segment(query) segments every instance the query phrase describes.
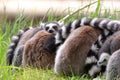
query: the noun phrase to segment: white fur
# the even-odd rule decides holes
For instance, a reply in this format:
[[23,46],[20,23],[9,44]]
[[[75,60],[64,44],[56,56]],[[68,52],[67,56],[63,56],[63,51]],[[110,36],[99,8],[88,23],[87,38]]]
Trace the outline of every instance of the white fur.
[[23,30],[19,30],[19,34],[23,34],[25,32]]
[[109,31],[105,29],[104,28],[104,33],[106,37],[109,33]]
[[102,30],[103,28],[104,30],[103,25],[108,22],[108,20],[106,19],[104,20],[102,20],[99,24],[99,26]]
[[85,21],[88,19],[85,17],[81,19],[81,24],[79,25],[83,26]]
[[95,62],[97,62],[97,58],[96,60],[95,56],[90,56],[92,57],[87,57],[86,62],[84,63],[89,64]]
[[64,21],[59,22],[58,20],[58,24],[62,27],[64,25]]
[[95,65],[93,66],[92,67],[89,71],[88,74],[89,72],[90,76],[93,76],[95,73],[100,72],[101,68],[99,66]]
[[[47,26],[48,26],[50,27],[48,28],[53,30],[53,26],[58,26],[58,25],[52,22],[47,24],[46,23],[44,23],[41,22],[40,25],[40,27],[43,27],[41,28],[45,30],[45,27]],[[63,26],[64,24],[64,22],[55,22],[59,24],[59,27],[58,28]],[[45,26],[45,24],[47,25]]]
[[93,44],[91,48],[91,50],[95,52],[96,53],[98,53],[99,48],[98,50],[97,45]]
[[45,24],[46,23],[41,22],[40,24],[40,28],[45,30],[45,26],[44,28]]
[[40,26],[43,30],[44,28],[45,23],[41,22],[40,25]]
[[103,79],[96,77],[98,78],[94,78],[93,80],[101,80]]
[[48,31],[47,29],[48,33],[50,30],[54,32],[51,33],[57,33],[57,30],[54,29],[53,26],[57,26],[57,27],[59,30],[62,26],[63,25],[58,23],[58,25],[56,21],[56,23],[50,22],[52,23],[45,24],[41,23],[41,25],[42,29],[46,30],[46,27],[48,27]]
[[15,43],[11,43],[10,46],[15,46]]
[[45,24],[46,23],[40,22],[40,26],[44,26]]
[[62,55],[62,50],[66,47],[63,45],[61,45],[57,51],[56,54],[57,52],[55,59],[54,72],[57,74],[59,74],[58,70],[57,72],[58,64],[62,62],[61,55],[62,57],[61,53]]
[[59,38],[59,34],[58,32],[55,36],[55,41],[56,39],[55,44],[57,44],[62,42]]
[[12,41],[15,41],[19,39],[19,37],[17,36],[13,36],[12,39]]
[[34,28],[30,26],[29,29],[33,29]]
[[99,35],[98,40],[100,46],[102,46],[103,43],[101,42],[102,36],[103,35]]
[[[115,24],[119,24],[120,26],[120,21],[114,20],[110,21],[107,25],[107,28],[110,29],[112,28],[110,26],[115,23]],[[113,25],[112,27],[114,27]]]
[[75,27],[77,20],[76,20],[72,22],[71,27],[71,33],[74,29],[75,30],[76,25]]
[[67,36],[66,31],[66,27],[64,25],[62,28],[62,34],[63,38],[66,38]]
[[117,29],[119,25],[120,27],[120,23],[118,26],[118,24],[114,24],[113,30],[118,31]]
[[[99,66],[105,65],[106,66],[110,57],[110,54],[108,53],[102,53],[100,56],[98,63],[98,67]],[[107,59],[106,60],[106,61],[103,60]]]
[[8,49],[7,53],[8,52],[10,52],[14,50],[12,49]]
[[[53,29],[53,26],[56,26],[56,24],[55,24],[51,22],[52,23],[50,23],[45,26],[49,26],[50,29]],[[58,26],[59,25],[57,25],[57,26]]]
[[[120,80],[120,49],[119,49],[115,51],[111,56],[108,62],[106,70],[106,80]],[[116,78],[118,79],[113,79]]]
[[95,25],[94,25],[96,21],[97,19],[98,21],[98,18],[94,18],[90,23],[91,26],[95,27]]

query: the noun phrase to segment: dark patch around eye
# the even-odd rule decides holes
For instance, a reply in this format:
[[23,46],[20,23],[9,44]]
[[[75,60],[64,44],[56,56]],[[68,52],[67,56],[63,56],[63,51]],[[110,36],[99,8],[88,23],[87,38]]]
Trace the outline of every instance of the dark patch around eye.
[[49,27],[45,27],[45,30],[48,31]]
[[103,62],[106,62],[108,60],[104,59]]
[[58,30],[57,26],[53,26],[53,29]]

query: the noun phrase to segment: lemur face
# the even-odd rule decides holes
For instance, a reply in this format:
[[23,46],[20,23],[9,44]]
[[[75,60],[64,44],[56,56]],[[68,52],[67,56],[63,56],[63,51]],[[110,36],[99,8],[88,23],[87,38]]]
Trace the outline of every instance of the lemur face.
[[98,62],[98,66],[106,66],[110,57],[109,53],[102,53],[100,57]]
[[54,34],[62,27],[62,23],[54,22],[49,22],[45,23],[41,23],[40,25],[42,28],[50,33],[54,33]]

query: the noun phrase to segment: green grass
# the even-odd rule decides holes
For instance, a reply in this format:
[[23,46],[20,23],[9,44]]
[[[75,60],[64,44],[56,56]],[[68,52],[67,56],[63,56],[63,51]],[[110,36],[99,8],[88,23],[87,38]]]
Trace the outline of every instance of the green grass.
[[[18,30],[21,29],[26,28],[24,27],[28,26],[26,27],[34,25],[33,24],[33,20],[29,19],[30,18],[24,19],[22,18],[24,17],[18,16],[13,22],[9,22],[5,20],[3,20],[3,23],[0,23],[0,80],[89,80],[86,76],[86,79],[83,75],[83,77],[74,76],[70,77],[60,76],[55,75],[53,71],[51,70],[46,70],[38,69],[40,70],[34,69],[32,69],[28,68],[23,71],[22,72],[21,68],[19,68],[20,70],[19,71],[14,73],[14,75],[11,69],[14,66],[7,66],[6,64],[5,57],[6,59],[6,54],[8,47],[10,43],[11,36],[15,35],[16,33],[17,35]],[[51,21],[55,19],[55,18],[51,20],[52,19],[48,18],[48,21]],[[39,25],[39,21],[34,23],[36,23],[36,25]]]
[[[33,24],[33,20],[29,19],[30,18],[23,19],[23,17],[22,16],[19,16],[12,22],[5,21],[7,20],[4,17],[3,22],[0,23],[0,80],[65,80],[70,79],[68,80],[72,79],[71,80],[79,79],[81,78],[79,77],[71,77],[73,78],[67,77],[69,78],[63,77],[59,77],[54,74],[53,71],[49,70],[45,70],[39,69],[41,70],[33,69],[29,69],[31,68],[26,69],[23,71],[19,70],[21,71],[15,72],[14,75],[11,69],[14,66],[8,66],[4,63],[6,63],[5,58],[6,58],[6,54],[8,47],[10,43],[10,40],[11,36],[15,35],[16,33],[17,35],[18,30],[21,29],[26,28],[24,27],[32,26]],[[48,21],[51,21],[55,19],[56,18],[52,19],[51,17],[51,15],[48,19]],[[37,25],[39,25],[39,21],[34,23]],[[82,77],[81,79],[82,80]]]
[[[32,26],[33,24],[33,23],[37,25],[39,25],[39,19],[38,21],[34,21],[34,20],[29,18],[25,18],[22,16],[17,16],[15,20],[11,22],[12,21],[7,21],[7,16],[5,15],[0,23],[0,80],[91,80],[90,78],[82,76],[81,77],[79,76],[74,76],[70,77],[60,76],[55,75],[52,70],[46,70],[38,69],[40,70],[34,69],[32,69],[28,68],[23,71],[19,70],[21,71],[15,72],[14,75],[10,68],[13,66],[8,66],[4,63],[6,63],[5,59],[8,46],[10,44],[10,40],[11,36],[15,35],[16,33],[17,35],[18,30],[21,29],[26,28],[24,27]],[[66,23],[73,20],[77,19],[84,16],[89,17],[101,17],[115,19],[119,20],[120,18],[120,12],[115,10],[113,10],[113,13],[110,13],[110,10],[107,9],[103,10],[100,9],[100,0],[98,0],[98,6],[97,4],[95,12],[88,13],[87,11],[87,13],[83,11],[84,9],[81,10],[74,15],[72,15],[68,18],[66,19],[68,20],[65,20]],[[52,14],[49,16],[47,21],[53,21],[61,19],[63,17],[62,15],[59,17],[54,16],[54,14]],[[84,8],[90,8],[88,7],[90,6],[86,7]],[[102,10],[102,14],[101,12]]]

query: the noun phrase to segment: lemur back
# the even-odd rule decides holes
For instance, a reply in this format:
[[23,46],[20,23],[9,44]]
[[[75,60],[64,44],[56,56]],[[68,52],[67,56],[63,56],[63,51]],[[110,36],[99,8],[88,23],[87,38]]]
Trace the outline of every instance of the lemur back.
[[22,64],[24,68],[27,67],[42,68],[46,69],[44,68],[51,69],[53,67],[54,63],[55,55],[57,54],[49,52],[43,48],[44,44],[45,44],[45,40],[52,34],[46,31],[42,30],[42,31],[37,32],[32,38],[25,43],[25,45],[23,55],[23,59]]
[[84,70],[86,58],[89,53],[88,53],[92,45],[93,44],[94,44],[98,37],[100,33],[100,30],[87,26],[83,26],[85,27],[81,27],[73,31],[65,41],[59,48],[57,51],[55,61],[54,70],[56,74],[60,74],[61,76],[61,74],[70,75],[74,74],[75,75],[80,75],[84,73]]

